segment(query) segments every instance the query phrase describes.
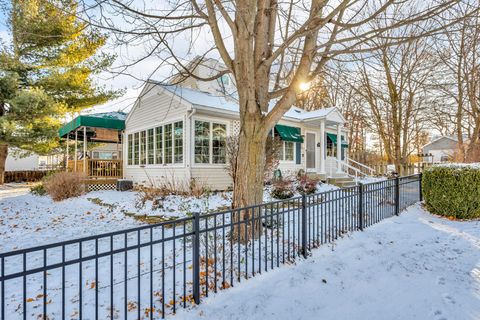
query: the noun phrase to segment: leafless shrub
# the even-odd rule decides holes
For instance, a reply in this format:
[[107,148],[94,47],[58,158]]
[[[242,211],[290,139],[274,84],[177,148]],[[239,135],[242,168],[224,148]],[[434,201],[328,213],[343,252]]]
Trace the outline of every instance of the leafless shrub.
[[[279,164],[279,157],[280,149],[282,146],[282,141],[277,137],[273,138],[269,136],[266,143],[266,153],[264,173],[264,181],[270,180],[274,172]],[[237,175],[237,167],[239,144],[239,136],[231,136],[227,138],[227,171],[229,175],[234,182]]]
[[165,176],[163,179],[154,182],[150,180],[150,186],[140,186],[136,187],[137,197],[135,206],[138,208],[144,207],[146,202],[150,201],[154,202],[154,207],[156,206],[156,202],[160,201],[170,195],[176,195],[199,198],[209,193],[210,191],[205,182],[195,178],[187,179],[183,179],[176,177],[173,173],[169,176]]
[[59,201],[73,197],[77,197],[85,193],[85,176],[83,173],[75,172],[59,172],[52,175],[46,179],[44,183],[44,187],[47,193],[51,196],[54,201]]

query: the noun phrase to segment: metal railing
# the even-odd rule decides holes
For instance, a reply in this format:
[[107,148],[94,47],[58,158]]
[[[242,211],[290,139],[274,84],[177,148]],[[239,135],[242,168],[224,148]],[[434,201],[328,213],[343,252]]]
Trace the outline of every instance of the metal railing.
[[156,224],[4,253],[0,253],[0,319],[7,319],[120,319],[161,318],[200,301],[211,293],[226,289],[242,281],[294,261],[299,257],[307,258],[312,249],[334,241],[346,233],[364,229],[386,218],[399,214],[401,210],[421,199],[421,174],[314,194],[227,211],[203,214],[196,213],[189,217]]

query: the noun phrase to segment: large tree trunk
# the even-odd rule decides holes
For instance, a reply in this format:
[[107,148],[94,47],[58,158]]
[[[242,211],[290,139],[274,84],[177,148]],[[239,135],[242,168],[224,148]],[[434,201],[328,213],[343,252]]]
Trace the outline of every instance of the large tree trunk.
[[[266,140],[267,138],[262,118],[257,116],[246,116],[249,117],[248,121],[244,121],[239,136],[239,145],[237,161],[237,174],[234,181],[233,200],[233,208],[242,208],[262,203],[263,199],[263,186],[266,151]],[[261,234],[260,208],[252,208],[250,209],[236,211],[233,218],[235,222],[239,222],[234,229],[233,239],[240,242],[245,243],[254,238],[258,238]]]
[[6,144],[0,144],[0,184],[3,184],[5,179],[5,166],[6,160],[8,153],[8,145]]

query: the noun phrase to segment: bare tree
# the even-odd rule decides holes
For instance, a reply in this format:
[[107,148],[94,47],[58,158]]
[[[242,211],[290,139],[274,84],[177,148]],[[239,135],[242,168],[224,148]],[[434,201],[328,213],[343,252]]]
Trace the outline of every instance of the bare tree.
[[[84,2],[82,13],[90,23],[114,33],[118,44],[141,44],[146,50],[144,57],[136,57],[137,62],[154,56],[162,61],[162,65],[169,64],[179,72],[192,75],[185,61],[192,54],[203,56],[213,55],[221,58],[226,68],[210,78],[201,80],[211,80],[229,72],[235,80],[238,93],[240,120],[238,172],[234,182],[235,207],[247,206],[263,201],[263,178],[265,162],[265,149],[268,133],[295,102],[302,89],[302,84],[311,81],[323,72],[324,66],[332,57],[347,53],[369,51],[378,47],[371,40],[383,36],[386,31],[403,27],[410,24],[416,24],[424,30],[419,36],[440,30],[444,23],[454,23],[454,21],[440,21],[436,19],[439,13],[454,9],[459,2],[472,0],[407,1],[403,0],[321,0],[301,1],[253,0],[235,1],[207,0],[200,2],[196,0],[174,0],[166,2],[156,2],[140,3],[129,0],[90,0]],[[380,27],[373,27],[368,23],[384,13],[385,23]],[[395,37],[389,44],[405,42],[411,39],[411,35]],[[387,18],[392,10],[405,10],[400,18]],[[136,63],[129,63],[120,72],[125,73]],[[273,99],[273,108],[267,107]],[[406,11],[409,7],[418,9]]]
[[325,83],[327,95],[327,105],[337,107],[346,119],[349,127],[348,137],[349,145],[349,155],[353,158],[360,161],[365,162],[366,152],[366,129],[367,124],[365,116],[365,110],[367,106],[362,96],[358,93],[359,89],[359,82],[351,81],[353,72],[346,66],[350,63],[343,61],[336,61],[326,66],[325,73]]
[[[480,17],[476,15],[464,17],[454,28],[448,28],[437,41],[439,56],[442,60],[441,77],[438,78],[438,89],[442,98],[449,102],[451,107],[443,110],[443,117],[450,120],[454,124],[455,132],[459,145],[457,157],[464,161],[476,161],[480,147],[480,64],[479,60],[480,54]],[[464,16],[468,8],[463,7],[454,14],[460,17]]]
[[[425,127],[427,120],[425,109],[428,105],[429,97],[429,80],[435,71],[438,61],[434,56],[430,39],[414,37],[418,30],[416,26],[409,26],[401,30],[397,30],[390,33],[388,37],[372,40],[379,45],[379,50],[372,54],[364,55],[358,55],[358,61],[361,87],[358,91],[368,104],[370,128],[379,136],[389,161],[395,164],[397,172],[401,174],[409,159],[411,153],[418,150],[418,144],[415,149],[415,144],[419,139],[419,134]],[[403,36],[411,35],[412,39],[405,43],[391,47],[390,42],[397,37],[397,31]],[[376,20],[375,24],[382,24],[382,20]]]

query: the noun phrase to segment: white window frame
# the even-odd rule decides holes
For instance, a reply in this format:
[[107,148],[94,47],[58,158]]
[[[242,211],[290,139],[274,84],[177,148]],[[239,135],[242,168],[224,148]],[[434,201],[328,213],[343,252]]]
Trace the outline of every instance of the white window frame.
[[[186,120],[182,117],[177,117],[164,122],[142,127],[135,130],[128,131],[126,132],[127,140],[130,133],[134,139],[135,132],[139,134],[139,140],[140,140],[140,132],[145,131],[146,139],[146,146],[145,150],[148,156],[147,148],[148,148],[148,129],[154,129],[154,164],[148,164],[148,159],[146,159],[146,164],[134,164],[134,158],[132,162],[132,165],[128,165],[128,160],[126,167],[129,168],[139,168],[143,167],[154,168],[161,168],[165,167],[172,168],[181,168],[185,167],[185,151],[187,147],[186,134]],[[178,122],[182,122],[182,139],[183,143],[182,154],[182,162],[175,163],[175,157],[174,153],[175,148],[174,129],[174,123]],[[172,163],[165,164],[165,126],[172,124]],[[162,127],[162,164],[155,163],[156,161],[156,127]],[[132,154],[134,154],[135,147],[133,144],[133,150]],[[140,151],[140,141],[139,142],[139,153]],[[127,151],[128,149],[128,143],[127,145]],[[139,158],[140,160],[140,153]]]
[[[191,130],[191,160],[192,166],[196,168],[207,167],[225,167],[228,162],[228,156],[226,155],[225,163],[213,163],[213,132],[212,127],[213,129],[213,123],[218,124],[225,125],[226,129],[226,138],[230,137],[229,136],[230,131],[230,123],[225,120],[220,120],[213,118],[196,117],[192,119]],[[195,121],[205,122],[209,123],[209,163],[195,163]]]
[[[278,159],[279,161],[279,163],[290,164],[296,164],[296,142],[289,141],[285,141],[280,139],[280,140],[282,143],[282,159]],[[293,160],[285,160],[285,142],[289,142],[293,143]],[[275,139],[275,131],[276,130],[272,129],[271,134],[272,139]]]

